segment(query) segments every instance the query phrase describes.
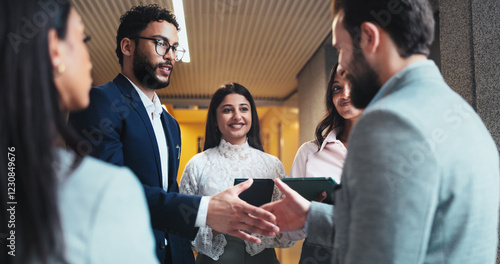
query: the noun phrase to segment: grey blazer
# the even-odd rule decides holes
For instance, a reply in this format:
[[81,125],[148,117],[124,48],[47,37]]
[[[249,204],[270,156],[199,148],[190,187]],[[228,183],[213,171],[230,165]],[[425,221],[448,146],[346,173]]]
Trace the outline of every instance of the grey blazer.
[[56,165],[62,180],[59,195],[59,203],[63,229],[65,247],[61,253],[65,260],[69,263],[158,263],[154,249],[154,240],[148,211],[143,189],[138,180],[128,168],[120,168],[90,157],[84,158],[79,166],[71,173],[72,156],[70,152],[60,151],[60,160]]
[[308,217],[308,233],[310,241],[325,245],[334,244],[334,263],[381,264],[446,263],[494,263],[497,249],[497,230],[499,213],[499,154],[492,137],[479,117],[467,103],[447,86],[438,69],[431,60],[412,64],[391,78],[380,90],[365,110],[352,133],[347,157],[342,177],[342,188],[337,192],[335,214],[333,218],[333,207],[315,203],[311,207]]

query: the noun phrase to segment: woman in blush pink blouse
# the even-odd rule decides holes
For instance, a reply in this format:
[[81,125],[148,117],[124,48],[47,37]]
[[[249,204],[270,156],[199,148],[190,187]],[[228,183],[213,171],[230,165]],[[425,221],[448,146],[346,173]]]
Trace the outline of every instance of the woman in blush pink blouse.
[[[338,183],[340,183],[344,161],[347,154],[347,147],[349,140],[349,135],[356,121],[362,113],[362,110],[355,108],[351,103],[350,95],[351,89],[348,82],[342,76],[344,71],[338,68],[338,64],[333,67],[331,72],[325,99],[327,113],[317,127],[315,133],[315,140],[304,143],[299,149],[294,160],[289,177],[295,178],[302,177],[331,177]],[[303,245],[300,261],[299,263],[332,263],[332,249],[310,244],[306,238]],[[326,196],[317,198],[322,201]],[[294,234],[300,236],[300,232]]]

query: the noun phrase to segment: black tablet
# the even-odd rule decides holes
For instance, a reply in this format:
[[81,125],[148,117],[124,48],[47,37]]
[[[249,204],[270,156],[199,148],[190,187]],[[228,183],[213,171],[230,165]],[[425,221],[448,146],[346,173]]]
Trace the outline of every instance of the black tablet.
[[[274,181],[271,179],[253,179],[253,183],[250,188],[246,190],[239,195],[240,198],[250,204],[258,207],[267,203],[271,202],[274,188]],[[234,186],[240,183],[245,182],[249,178],[236,178],[234,181]]]
[[281,180],[308,200],[314,200],[318,196],[324,191],[327,193],[327,196],[323,202],[334,204],[334,190],[338,184],[330,177],[320,177],[316,178],[285,178]]

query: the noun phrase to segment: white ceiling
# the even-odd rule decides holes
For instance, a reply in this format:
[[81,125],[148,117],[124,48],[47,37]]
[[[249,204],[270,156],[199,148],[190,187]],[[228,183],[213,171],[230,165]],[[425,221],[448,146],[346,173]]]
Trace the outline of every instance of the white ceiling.
[[[281,102],[294,92],[297,86],[296,76],[320,46],[331,31],[330,0],[184,0],[184,6],[191,58],[191,63],[177,63],[174,68],[172,80],[170,86],[158,92],[163,102],[168,104],[189,103],[206,104],[214,91],[224,83],[233,81],[243,84],[261,104],[275,104]],[[92,36],[89,46],[93,67],[94,84],[99,85],[113,79],[120,70],[115,53],[115,38],[120,16],[134,5],[155,3],[168,9],[173,9],[171,0],[73,0],[74,6],[82,16],[88,33]]]

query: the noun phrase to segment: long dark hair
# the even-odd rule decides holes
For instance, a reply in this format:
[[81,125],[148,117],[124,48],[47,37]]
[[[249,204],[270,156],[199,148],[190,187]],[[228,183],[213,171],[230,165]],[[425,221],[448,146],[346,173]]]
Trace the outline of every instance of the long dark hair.
[[248,90],[243,86],[237,83],[228,83],[217,90],[212,97],[208,111],[207,118],[205,136],[204,150],[218,146],[221,139],[221,133],[218,128],[217,123],[217,108],[228,94],[239,94],[244,96],[250,103],[252,119],[252,124],[247,136],[248,140],[248,144],[252,147],[263,151],[263,147],[261,142],[259,121],[255,104],[252,96]]
[[[76,141],[73,132],[67,128],[64,115],[60,108],[58,92],[54,84],[52,66],[49,53],[48,36],[49,29],[55,29],[60,40],[65,37],[67,23],[71,7],[68,1],[35,2],[26,0],[2,1],[0,5],[1,34],[0,45],[0,104],[2,108],[0,115],[1,132],[0,139],[0,199],[1,215],[0,233],[10,235],[15,231],[15,258],[3,253],[11,250],[5,245],[12,243],[1,236],[2,260],[24,263],[31,258],[46,264],[62,247],[62,234],[57,197],[58,179],[52,166],[55,160],[54,145],[57,140],[64,140],[71,148],[76,149]],[[7,209],[15,208],[14,226],[11,213]]]
[[339,129],[338,134],[341,135],[343,131],[345,120],[338,112],[333,103],[333,85],[336,74],[337,73],[338,63],[331,70],[325,98],[325,103],[327,112],[321,121],[317,126],[315,132],[315,142],[318,146],[318,151],[321,146],[325,138],[333,129],[337,128]]

